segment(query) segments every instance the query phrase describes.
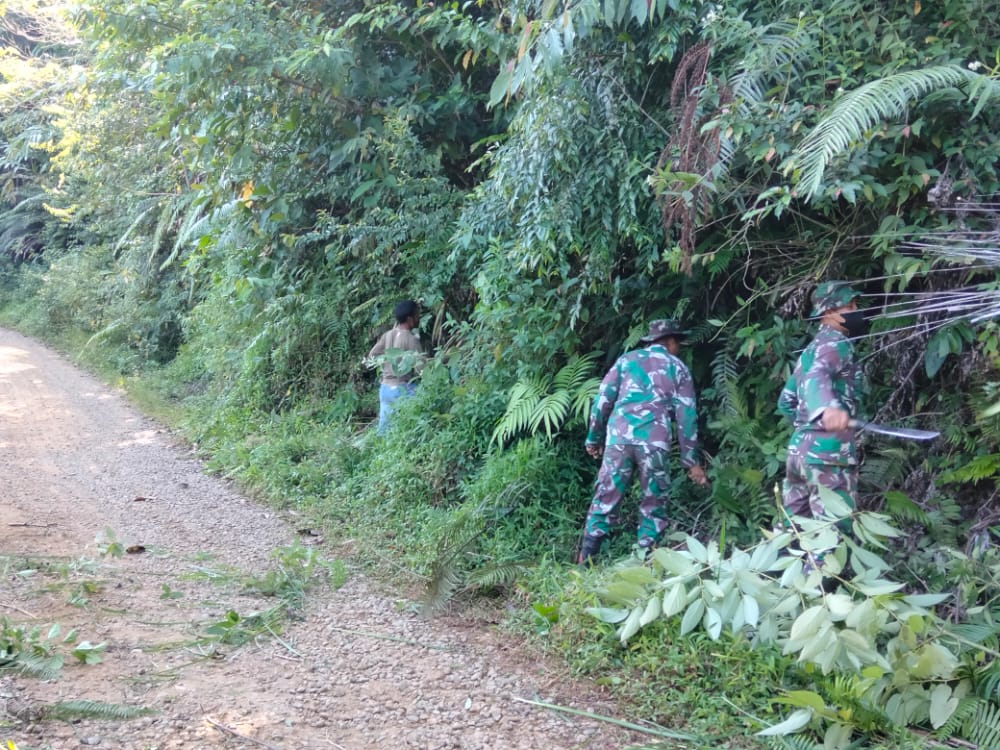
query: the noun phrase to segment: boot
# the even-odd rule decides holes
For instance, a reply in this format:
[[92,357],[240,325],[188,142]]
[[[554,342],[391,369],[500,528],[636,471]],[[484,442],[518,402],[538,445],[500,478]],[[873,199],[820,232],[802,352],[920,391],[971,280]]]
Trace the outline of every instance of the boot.
[[592,536],[584,535],[577,562],[580,565],[593,565],[593,559],[598,553],[602,545],[604,538],[603,536]]

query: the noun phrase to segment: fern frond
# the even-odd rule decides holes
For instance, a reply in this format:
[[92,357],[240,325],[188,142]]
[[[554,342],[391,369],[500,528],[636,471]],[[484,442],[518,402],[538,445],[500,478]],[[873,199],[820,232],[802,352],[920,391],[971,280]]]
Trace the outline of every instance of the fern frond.
[[555,389],[560,390],[574,391],[586,381],[592,370],[598,353],[592,352],[582,356],[574,355],[564,367],[554,376],[552,384]]
[[782,750],[823,750],[824,745],[815,743],[809,736],[801,735],[789,735],[770,738],[770,746]]
[[0,661],[0,674],[10,672],[38,678],[44,680],[51,680],[57,677],[63,665],[63,659],[59,656],[40,656],[22,652],[16,654],[7,661]]
[[908,495],[900,491],[885,492],[885,510],[895,518],[918,523],[927,526],[930,522],[930,518],[927,512],[911,500]]
[[540,400],[531,416],[530,428],[533,433],[543,426],[547,437],[551,437],[557,431],[568,415],[571,404],[571,396],[566,390],[558,390],[549,394]]
[[466,579],[467,586],[474,588],[491,588],[511,584],[527,571],[527,567],[517,563],[506,563],[508,564],[490,565],[479,568],[471,572]]
[[870,82],[846,94],[833,104],[829,112],[809,133],[795,151],[787,169],[800,168],[799,194],[809,201],[819,191],[825,169],[832,159],[866,136],[883,119],[895,120],[906,112],[911,103],[938,89],[957,86],[968,91],[970,98],[977,100],[976,113],[991,99],[1000,96],[1000,82],[957,65],[939,65],[917,70],[903,72]]
[[154,713],[153,709],[142,706],[132,706],[106,703],[88,700],[76,700],[56,703],[44,709],[43,714],[46,719],[66,721],[80,719],[128,720]]
[[976,710],[968,717],[963,725],[961,737],[983,748],[995,748],[1000,747],[1000,706],[986,700],[978,700]]
[[587,422],[590,417],[590,412],[594,402],[594,399],[600,387],[602,379],[598,377],[593,377],[582,383],[575,394],[571,408],[573,414]]
[[991,700],[1000,700],[1000,663],[994,660],[978,671],[974,674],[975,691],[981,698]]
[[490,440],[502,447],[512,436],[530,427],[534,413],[546,389],[546,384],[536,379],[517,382],[511,390],[506,411],[498,423]]

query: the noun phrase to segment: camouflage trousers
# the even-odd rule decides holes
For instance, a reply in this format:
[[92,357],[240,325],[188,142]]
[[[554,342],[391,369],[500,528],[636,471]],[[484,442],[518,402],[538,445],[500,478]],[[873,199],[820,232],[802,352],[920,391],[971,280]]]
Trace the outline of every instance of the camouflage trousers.
[[669,491],[669,478],[667,468],[667,451],[640,445],[606,445],[594,491],[594,497],[588,513],[585,532],[587,536],[604,538],[620,521],[619,505],[629,486],[634,471],[638,469],[641,494],[639,508],[640,518],[637,532],[639,546],[651,547],[667,525],[665,506]]
[[855,508],[858,479],[858,467],[854,465],[839,465],[806,463],[802,455],[790,450],[786,462],[786,474],[783,484],[783,505],[789,514],[808,518],[821,516],[825,510],[818,492],[820,486],[828,488],[840,496],[850,508]]

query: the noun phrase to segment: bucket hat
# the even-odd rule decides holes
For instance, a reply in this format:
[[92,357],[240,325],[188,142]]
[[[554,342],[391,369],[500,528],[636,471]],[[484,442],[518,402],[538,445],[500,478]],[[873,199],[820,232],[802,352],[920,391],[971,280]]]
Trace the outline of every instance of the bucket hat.
[[682,328],[679,321],[675,319],[658,319],[650,322],[648,333],[639,339],[641,343],[647,343],[655,341],[663,337],[670,336],[681,337],[686,336],[688,332]]
[[829,310],[844,306],[860,295],[858,291],[852,288],[847,281],[826,281],[819,283],[813,292],[811,300],[813,306],[810,315],[816,317]]

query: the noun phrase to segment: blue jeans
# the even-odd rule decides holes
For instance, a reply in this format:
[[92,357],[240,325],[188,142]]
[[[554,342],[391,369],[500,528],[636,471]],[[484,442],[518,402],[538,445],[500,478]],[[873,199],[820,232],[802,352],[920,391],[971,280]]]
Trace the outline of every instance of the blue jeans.
[[388,426],[393,409],[392,404],[399,399],[413,395],[416,391],[416,384],[410,383],[397,386],[388,385],[384,383],[380,385],[379,394],[380,407],[379,412],[378,433],[384,433]]

